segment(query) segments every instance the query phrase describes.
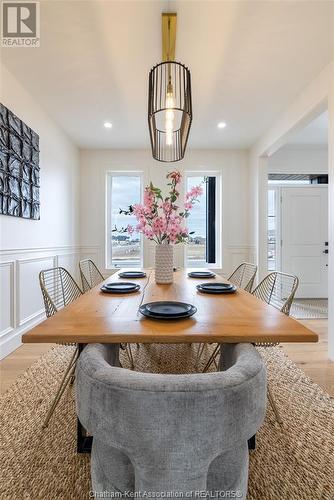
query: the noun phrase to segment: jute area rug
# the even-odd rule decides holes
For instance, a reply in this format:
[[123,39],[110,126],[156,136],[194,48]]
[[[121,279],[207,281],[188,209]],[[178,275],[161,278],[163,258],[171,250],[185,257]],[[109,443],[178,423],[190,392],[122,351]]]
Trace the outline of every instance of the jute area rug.
[[[90,459],[88,455],[77,455],[76,450],[76,423],[73,388],[67,391],[56,411],[47,430],[42,431],[41,425],[73,348],[57,346],[44,355],[26,372],[21,376],[1,398],[1,468],[0,499],[5,500],[54,500],[59,499],[80,500],[89,498],[90,484]],[[284,354],[282,348],[276,347],[261,350],[267,364],[270,384],[278,406],[284,419],[283,429],[276,422],[271,409],[268,405],[266,419],[257,437],[257,449],[250,454],[249,487],[248,500],[334,500],[334,401],[306,377]],[[194,371],[196,346],[182,345],[141,345],[139,350],[133,346],[136,370],[173,373]],[[127,362],[122,353],[122,362],[125,366]],[[205,354],[204,359],[209,355],[210,346]]]
[[328,299],[295,299],[291,307],[290,315],[297,319],[324,319],[328,318]]

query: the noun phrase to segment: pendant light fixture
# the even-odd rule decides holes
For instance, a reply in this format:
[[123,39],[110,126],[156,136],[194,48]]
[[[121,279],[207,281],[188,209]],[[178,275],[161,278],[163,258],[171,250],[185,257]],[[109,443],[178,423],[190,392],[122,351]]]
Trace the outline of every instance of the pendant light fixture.
[[175,61],[176,21],[177,17],[176,13],[162,13],[162,62],[153,67],[149,74],[148,111],[148,119],[152,150],[152,155],[156,160],[166,162],[174,162],[183,159],[186,147],[192,119],[191,77],[189,69],[184,65]]

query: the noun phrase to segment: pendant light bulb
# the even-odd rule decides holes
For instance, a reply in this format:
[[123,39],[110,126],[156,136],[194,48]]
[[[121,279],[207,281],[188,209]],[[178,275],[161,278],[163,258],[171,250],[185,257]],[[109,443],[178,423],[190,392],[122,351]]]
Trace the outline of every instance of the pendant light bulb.
[[171,146],[173,143],[174,118],[174,110],[175,102],[173,94],[173,87],[170,80],[167,87],[166,100],[166,108],[165,119],[166,141],[166,145]]

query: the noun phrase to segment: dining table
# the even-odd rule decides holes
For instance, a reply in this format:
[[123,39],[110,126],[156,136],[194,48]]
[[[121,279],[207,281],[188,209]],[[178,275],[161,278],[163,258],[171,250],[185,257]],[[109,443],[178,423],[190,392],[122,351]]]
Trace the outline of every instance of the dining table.
[[[146,269],[144,278],[128,280],[140,285],[140,289],[133,293],[103,293],[100,285],[125,280],[118,275],[125,270],[121,269],[87,292],[51,317],[43,321],[23,335],[22,343],[68,343],[79,344],[79,352],[89,343],[143,344],[156,343],[216,343],[220,344],[245,342],[255,344],[289,342],[318,342],[318,335],[299,322],[240,288],[235,293],[217,294],[206,294],[199,291],[196,286],[201,283],[208,282],[208,278],[192,278],[188,276],[189,269],[178,269],[173,274],[173,282],[169,284],[156,284],[154,269]],[[178,301],[194,305],[198,309],[193,316],[176,320],[154,319],[143,316],[139,309],[143,304],[156,301]],[[91,446],[91,437],[87,435],[78,421],[77,452],[88,452]],[[216,274],[209,282],[227,282],[226,278]]]

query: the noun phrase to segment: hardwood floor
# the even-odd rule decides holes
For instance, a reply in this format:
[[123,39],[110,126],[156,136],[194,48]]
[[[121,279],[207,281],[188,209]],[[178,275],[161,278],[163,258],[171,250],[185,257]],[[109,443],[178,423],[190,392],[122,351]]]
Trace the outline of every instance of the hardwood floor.
[[41,355],[48,351],[53,344],[24,344],[4,359],[0,361],[0,394],[4,393],[20,374],[24,373]]
[[327,356],[327,331],[328,319],[311,319],[309,320],[298,320],[304,325],[315,332],[319,334],[319,342],[316,344],[307,343],[283,344],[284,349],[287,355],[316,383],[333,397],[334,397],[334,362],[329,360]]
[[[286,353],[310,378],[334,398],[334,362],[328,360],[327,355],[327,320],[304,320],[300,322],[315,332],[319,334],[319,342],[316,344],[310,343],[282,344]],[[1,393],[5,392],[18,376],[22,373],[45,352],[50,348],[52,344],[24,344],[14,352],[0,362],[0,387]]]

